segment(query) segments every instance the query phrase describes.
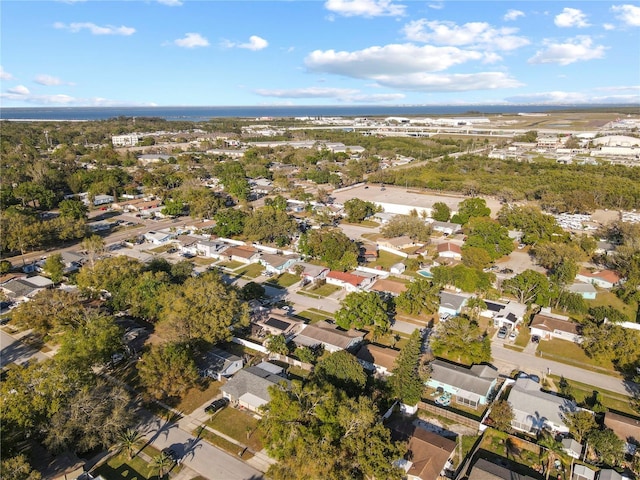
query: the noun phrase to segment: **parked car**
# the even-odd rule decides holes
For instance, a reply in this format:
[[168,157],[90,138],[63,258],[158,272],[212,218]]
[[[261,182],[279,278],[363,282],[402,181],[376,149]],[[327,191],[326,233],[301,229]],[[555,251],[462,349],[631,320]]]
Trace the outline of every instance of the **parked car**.
[[514,329],[509,335],[509,339],[510,341],[514,341],[517,337],[517,333]]
[[223,397],[215,400],[205,408],[205,412],[208,413],[214,413],[220,410],[229,404],[229,399]]
[[533,335],[531,338],[531,342],[535,343],[539,343],[540,339],[541,338],[537,335]]
[[497,338],[503,339],[506,338],[508,331],[507,327],[504,327],[504,326],[500,328],[497,335]]

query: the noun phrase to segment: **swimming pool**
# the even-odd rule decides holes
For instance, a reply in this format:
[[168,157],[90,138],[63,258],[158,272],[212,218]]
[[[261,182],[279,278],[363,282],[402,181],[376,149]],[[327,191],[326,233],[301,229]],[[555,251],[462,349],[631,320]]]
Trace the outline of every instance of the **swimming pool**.
[[417,273],[422,276],[428,278],[433,278],[433,274],[427,270],[418,270]]

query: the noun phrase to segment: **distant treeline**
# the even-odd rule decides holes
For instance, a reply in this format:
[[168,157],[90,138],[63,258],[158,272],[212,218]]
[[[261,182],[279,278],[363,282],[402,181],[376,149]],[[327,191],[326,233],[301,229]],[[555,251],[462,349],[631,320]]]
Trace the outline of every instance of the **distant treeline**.
[[640,168],[617,165],[563,165],[543,160],[530,163],[496,159],[491,159],[485,156],[466,155],[456,159],[448,158],[415,168],[379,171],[367,177],[369,182],[424,188],[432,190],[462,193],[468,195],[486,195],[495,196],[506,202],[527,200],[538,201],[544,209],[554,212],[588,213],[600,208],[630,210],[640,207]]

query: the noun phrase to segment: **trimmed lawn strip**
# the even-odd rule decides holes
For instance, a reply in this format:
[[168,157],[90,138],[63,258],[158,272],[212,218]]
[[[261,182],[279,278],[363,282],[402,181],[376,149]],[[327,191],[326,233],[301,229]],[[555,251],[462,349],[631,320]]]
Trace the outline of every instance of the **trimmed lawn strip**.
[[241,457],[240,454],[243,450],[243,448],[230,442],[223,438],[205,429],[200,432],[200,428],[192,432],[192,435],[201,437],[202,438],[209,443],[233,455],[245,460],[245,461],[253,457],[253,454],[247,451]]
[[296,275],[288,273],[283,273],[278,276],[270,279],[264,282],[272,286],[280,288],[287,288],[296,283],[300,281],[300,277]]
[[310,310],[306,310],[297,314],[294,316],[304,319],[308,320],[310,324],[316,323],[320,321],[328,319],[329,317],[325,315],[319,314],[310,311]]
[[138,456],[134,456],[131,460],[128,461],[125,454],[118,454],[111,458],[104,464],[94,470],[95,476],[100,475],[107,480],[120,480],[124,479],[129,480],[158,479],[155,470],[149,467],[148,463]]
[[237,275],[253,279],[261,275],[264,269],[264,266],[258,263],[246,265],[241,264],[242,268],[236,268],[233,273]]
[[246,264],[236,261],[230,261],[226,262],[222,262],[218,264],[220,267],[232,270],[234,270],[241,267],[245,265]]
[[377,260],[368,264],[369,267],[375,268],[377,265],[388,271],[392,265],[403,262],[404,257],[390,253],[383,250],[379,250],[379,256]]
[[[630,407],[630,397],[611,391],[593,388],[593,386],[569,379],[566,379],[570,386],[572,395],[578,404],[583,405],[587,404],[586,400],[593,396],[594,391],[600,392],[600,398],[603,406],[607,408],[631,415],[637,418],[639,414]],[[549,375],[557,386],[561,377],[553,374]]]
[[539,356],[570,365],[577,366],[582,368],[616,377],[622,378],[620,374],[615,371],[612,362],[598,361],[588,356],[580,346],[572,342],[558,339],[540,341],[537,348],[537,353]]
[[318,298],[326,297],[342,289],[338,285],[326,284],[320,286],[316,288],[306,288],[303,290],[299,290],[298,293],[303,294],[307,294],[308,296],[312,296]]

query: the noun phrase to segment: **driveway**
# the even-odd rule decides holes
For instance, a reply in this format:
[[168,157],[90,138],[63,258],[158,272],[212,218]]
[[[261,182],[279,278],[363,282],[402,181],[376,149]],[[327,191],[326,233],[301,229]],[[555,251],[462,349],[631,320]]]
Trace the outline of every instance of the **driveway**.
[[39,361],[42,361],[48,358],[45,354],[34,349],[25,344],[18,339],[14,337],[2,330],[0,330],[0,369],[11,363],[21,364],[33,358]]

